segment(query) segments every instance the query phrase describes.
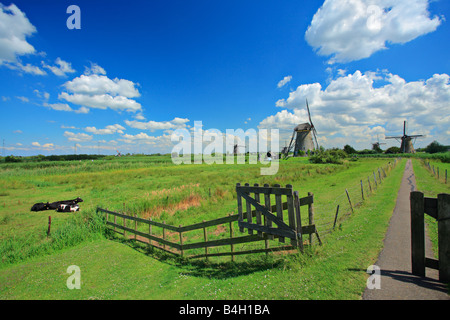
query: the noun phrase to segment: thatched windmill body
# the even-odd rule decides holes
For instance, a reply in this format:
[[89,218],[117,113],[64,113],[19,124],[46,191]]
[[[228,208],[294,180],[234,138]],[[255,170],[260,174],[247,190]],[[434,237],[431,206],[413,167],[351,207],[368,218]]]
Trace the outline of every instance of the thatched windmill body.
[[293,147],[294,156],[298,156],[300,151],[306,152],[309,150],[314,150],[319,148],[317,140],[317,133],[315,128],[312,122],[309,107],[308,102],[306,99],[307,112],[308,110],[309,123],[302,123],[296,126],[293,131],[292,137],[290,141],[289,146],[283,148],[282,152],[285,158],[286,158]]
[[424,135],[407,135],[406,132],[406,121],[404,121],[403,132],[403,136],[397,136],[385,137],[385,139],[396,139],[396,140],[401,142],[401,146],[400,149],[402,153],[415,153],[415,151],[413,145],[413,139],[416,140],[416,138],[420,137],[424,137]]

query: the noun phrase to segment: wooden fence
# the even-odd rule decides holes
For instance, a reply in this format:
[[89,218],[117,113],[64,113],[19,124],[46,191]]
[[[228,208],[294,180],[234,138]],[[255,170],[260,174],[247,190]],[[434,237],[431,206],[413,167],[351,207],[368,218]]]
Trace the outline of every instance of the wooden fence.
[[[155,221],[112,211],[102,208],[97,208],[97,212],[102,212],[106,214],[106,224],[113,230],[129,238],[128,233],[132,234],[130,239],[145,243],[151,247],[156,247],[167,252],[187,258],[203,258],[225,256],[230,256],[233,262],[235,256],[239,255],[289,250],[297,250],[298,242],[293,242],[289,245],[284,244],[285,233],[270,234],[270,230],[260,230],[255,233],[249,230],[247,235],[242,235],[243,212],[212,220],[206,221],[186,226],[175,226]],[[318,232],[313,223],[314,219],[313,194],[303,198],[298,198],[298,205],[307,205],[310,224],[294,230],[303,235],[310,235],[309,245],[311,244],[313,234],[317,236],[319,242]],[[281,212],[291,207],[288,201],[282,203],[278,201],[273,206],[266,202],[265,207],[270,208],[270,212]],[[246,211],[246,219],[261,219],[261,207]],[[254,248],[248,249],[243,246],[252,243],[259,243]],[[211,248],[225,248],[226,251],[216,252],[211,252]],[[303,240],[299,248],[303,249]],[[207,231],[214,227],[214,232]],[[278,239],[279,241],[268,241]]]
[[438,180],[442,180],[446,185],[448,180],[447,169],[443,170],[440,170],[440,168],[436,166],[436,169],[434,165],[430,165],[430,162],[428,161],[422,160],[422,164],[429,170],[430,174],[431,172]]
[[[425,198],[423,193],[419,191],[414,191],[410,193],[411,219],[411,245],[412,273],[415,275],[425,277],[425,273],[426,267],[439,270],[439,280],[443,282],[450,282],[450,194],[439,194],[437,198]],[[438,252],[439,260],[428,258],[425,257],[425,241],[424,212],[438,221]]]

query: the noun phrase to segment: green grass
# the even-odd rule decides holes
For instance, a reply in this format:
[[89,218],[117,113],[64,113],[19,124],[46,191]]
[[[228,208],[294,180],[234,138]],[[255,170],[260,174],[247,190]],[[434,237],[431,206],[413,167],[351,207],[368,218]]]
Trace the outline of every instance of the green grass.
[[[132,167],[105,169],[100,163],[97,171],[59,172],[56,166],[54,174],[37,174],[34,167],[27,175],[22,171],[13,179],[9,173],[0,176],[1,182],[13,187],[2,190],[5,206],[0,209],[0,221],[3,261],[0,265],[0,299],[360,299],[368,275],[364,271],[376,261],[394,206],[404,167],[404,159],[363,202],[357,200],[361,180],[366,180],[377,168],[387,164],[387,159],[366,159],[339,165],[313,165],[305,163],[305,159],[291,159],[282,163],[276,176],[259,176],[259,166],[224,165],[220,166],[192,165],[154,167],[145,163],[134,163]],[[234,263],[218,260],[192,262],[172,258],[155,249],[148,252],[146,248],[131,241],[105,240],[100,218],[94,215],[96,204],[118,210],[125,207],[140,214],[162,207],[167,208],[154,217],[175,225],[184,225],[223,216],[237,210],[234,189],[235,182],[290,184],[304,196],[308,191],[314,193],[316,217],[320,232],[329,229],[334,217],[336,204],[341,204],[344,212],[347,199],[342,196],[347,187],[356,204],[355,212],[339,222],[337,229],[323,237],[324,245],[310,247],[305,254],[283,254],[243,256]],[[80,204],[84,213],[68,214],[52,212],[28,213],[29,207],[39,199],[43,201],[58,200],[80,196],[86,201]],[[82,290],[70,290],[66,288],[67,268],[71,265],[77,265],[81,268]],[[200,195],[200,205],[172,212],[170,206],[186,199],[192,194]],[[45,237],[48,216],[51,213],[54,224],[51,239]],[[12,255],[5,259],[5,251]],[[48,183],[37,187],[42,182]]]

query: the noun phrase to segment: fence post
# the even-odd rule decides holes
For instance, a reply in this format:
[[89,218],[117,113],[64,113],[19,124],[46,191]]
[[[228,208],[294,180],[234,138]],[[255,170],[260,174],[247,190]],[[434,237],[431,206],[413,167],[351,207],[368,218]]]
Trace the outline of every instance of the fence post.
[[447,168],[445,171],[445,184],[447,184]]
[[[314,207],[313,202],[309,204],[308,205],[308,209],[309,225],[313,225],[314,223]],[[311,233],[309,237],[310,245],[312,245],[313,240],[313,236]],[[308,191],[308,196],[312,197],[314,196],[313,193],[309,192]]]
[[372,190],[370,182],[370,178],[368,175],[368,183],[370,192],[372,193]]
[[414,191],[410,193],[411,224],[411,249],[412,273],[415,275],[425,277],[425,248],[424,213],[424,196],[422,192],[418,191]]
[[364,197],[363,183],[361,179],[360,183],[361,185],[361,190],[362,198],[363,202],[365,200]]
[[50,235],[51,229],[51,216],[49,216],[48,219],[48,224],[47,237],[51,236]]
[[337,205],[337,207],[335,217],[333,227],[333,231],[335,228],[338,216],[339,210],[339,205]]
[[[163,240],[166,240],[165,228],[163,226],[162,228],[163,236]],[[163,245],[163,249],[166,249],[166,246],[164,242]],[[164,224],[167,222],[163,221],[163,225]]]
[[438,233],[439,267],[439,280],[443,282],[450,282],[450,194],[438,194],[437,199],[437,207]]
[[[151,237],[152,231],[152,223],[151,225],[152,218],[149,218],[150,223],[149,224],[149,234]],[[152,242],[150,238],[148,239],[149,243],[149,249],[151,246]]]
[[[231,261],[234,262],[234,245],[231,243],[230,247],[231,251]],[[230,239],[234,238],[233,237],[233,224],[231,220],[230,222]],[[230,216],[229,214],[228,216]]]
[[[137,220],[135,220],[135,237],[134,238],[136,242],[137,239],[137,233],[136,235],[137,227]],[[137,213],[135,213],[134,217],[136,218],[137,217]]]
[[440,177],[439,174],[439,167],[437,167],[437,175],[438,181]]
[[180,244],[180,253],[183,258],[184,253],[183,248],[183,243],[182,230],[181,232],[182,225],[179,225],[180,231],[179,230]]
[[[207,242],[208,240],[207,236],[206,227],[203,227],[204,242]],[[208,248],[209,247],[205,246],[205,250],[206,260],[208,260]],[[203,220],[203,223],[205,223],[205,220]]]
[[352,204],[350,199],[349,194],[347,189],[345,189],[347,196],[350,206],[352,212],[353,214],[353,209]]

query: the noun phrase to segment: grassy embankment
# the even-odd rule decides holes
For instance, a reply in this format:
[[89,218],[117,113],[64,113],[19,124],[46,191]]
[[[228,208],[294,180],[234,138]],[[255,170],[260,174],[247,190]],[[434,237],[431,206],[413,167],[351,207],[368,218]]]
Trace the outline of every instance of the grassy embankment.
[[[0,268],[0,297],[4,299],[86,299],[90,298],[113,299],[213,299],[358,299],[365,287],[366,268],[376,260],[394,205],[404,166],[405,160],[390,173],[376,192],[332,233],[326,236],[322,247],[314,247],[306,254],[245,257],[235,263],[185,263],[151,251],[149,255],[140,253],[145,249],[128,242],[129,246],[104,239],[101,224],[93,211],[97,205],[119,210],[125,205],[131,211],[143,216],[183,225],[223,216],[235,210],[234,186],[236,182],[290,184],[302,195],[309,191],[315,193],[317,224],[333,221],[334,205],[345,189],[357,185],[379,167],[387,163],[386,159],[366,159],[341,165],[311,165],[304,163],[304,159],[293,159],[282,163],[276,176],[259,176],[259,166],[244,167],[236,165],[209,166],[205,165],[175,166],[168,163],[122,162],[118,165],[110,163],[74,163],[70,166],[26,170],[8,169],[2,171],[1,179],[5,188],[1,190],[3,203],[0,207],[2,264]],[[43,213],[29,213],[29,209],[34,202],[59,200],[81,196],[86,201],[81,204],[83,214]],[[67,267],[73,264],[80,266],[82,274],[82,290],[68,290],[66,286]],[[48,240],[45,235],[48,214],[53,215],[52,236]]]

